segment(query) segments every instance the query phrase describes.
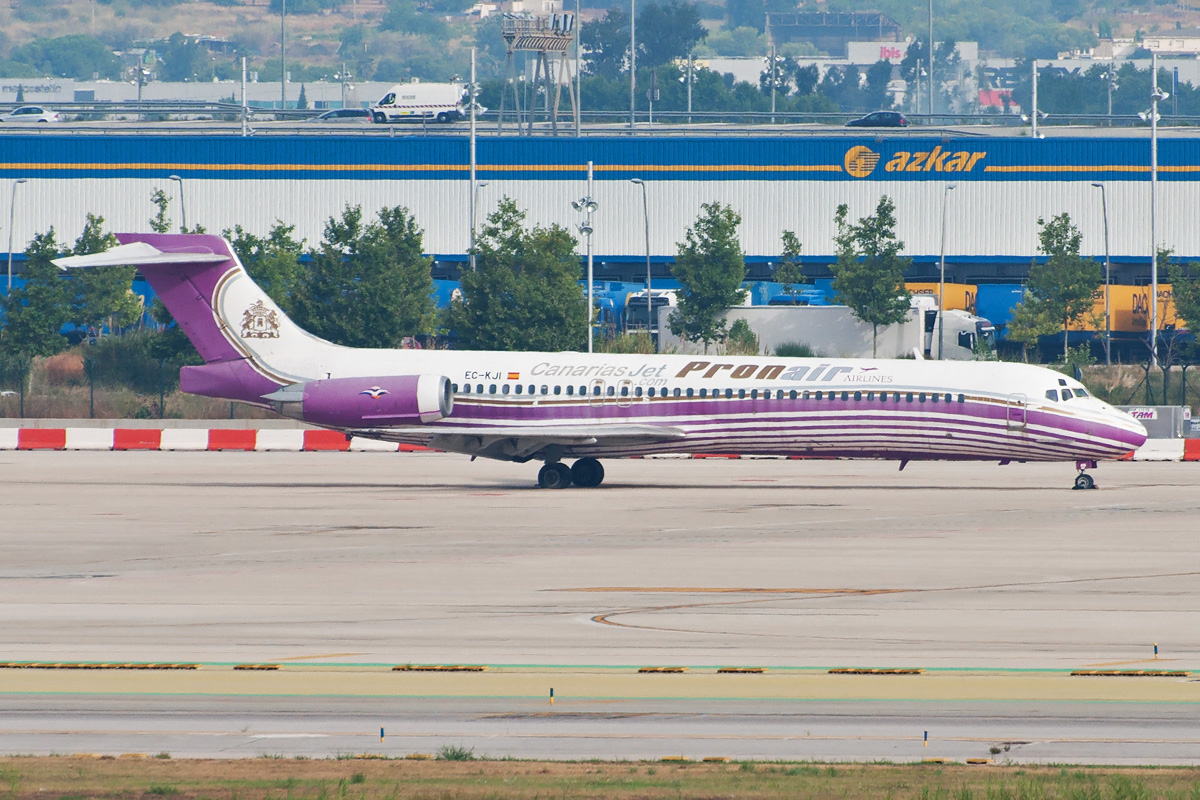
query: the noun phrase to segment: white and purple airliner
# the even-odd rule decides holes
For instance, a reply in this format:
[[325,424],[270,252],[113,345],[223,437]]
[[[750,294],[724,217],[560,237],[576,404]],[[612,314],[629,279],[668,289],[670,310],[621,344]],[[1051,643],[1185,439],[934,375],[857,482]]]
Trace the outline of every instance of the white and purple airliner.
[[137,266],[206,362],[181,369],[183,391],[271,408],[280,414],[347,434],[514,462],[541,461],[540,487],[599,486],[605,474],[600,459],[667,453],[712,453],[891,459],[903,466],[911,460],[1076,461],[1075,488],[1094,488],[1088,469],[1140,447],[1147,435],[1141,423],[1092,396],[1079,382],[1042,367],[1009,363],[807,358],[365,349],[340,346],[315,337],[296,326],[246,273],[227,241],[212,235],[118,234],[120,245],[104,253],[57,259],[59,267]]

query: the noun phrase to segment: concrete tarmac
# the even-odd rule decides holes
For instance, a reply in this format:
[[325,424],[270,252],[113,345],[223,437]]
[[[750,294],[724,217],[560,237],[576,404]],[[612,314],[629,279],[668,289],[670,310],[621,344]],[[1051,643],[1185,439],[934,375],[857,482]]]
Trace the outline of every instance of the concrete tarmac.
[[[1076,668],[1200,670],[1200,631],[1194,612],[1200,569],[1194,538],[1200,522],[1197,466],[1177,463],[1105,463],[1095,472],[1100,491],[1071,492],[1071,465],[909,464],[831,461],[651,459],[607,462],[608,478],[599,489],[534,490],[535,468],[436,454],[333,453],[1,452],[0,660],[48,662],[196,662],[202,668],[188,673],[0,669],[0,702],[19,714],[0,723],[0,752],[175,751],[180,755],[255,755],[252,739],[213,739],[227,712],[287,744],[259,752],[331,753],[364,749],[380,715],[396,721],[395,748],[422,750],[456,737],[496,756],[655,757],[672,753],[758,757],[915,758],[942,753],[908,745],[931,725],[953,732],[956,754],[975,757],[985,740],[1058,742],[1020,755],[1033,760],[1189,762],[1200,757],[1200,681],[1183,678],[1070,678]],[[445,676],[389,672],[393,664],[489,664],[489,673]],[[923,667],[922,676],[845,678],[824,675],[826,667]],[[802,747],[788,730],[833,704],[839,709]],[[240,662],[279,663],[282,670],[248,676],[230,667]],[[685,675],[637,675],[637,666],[689,666]],[[768,666],[767,675],[717,675],[719,666]],[[143,715],[151,710],[177,727],[158,730]],[[553,680],[561,700],[542,709]]]

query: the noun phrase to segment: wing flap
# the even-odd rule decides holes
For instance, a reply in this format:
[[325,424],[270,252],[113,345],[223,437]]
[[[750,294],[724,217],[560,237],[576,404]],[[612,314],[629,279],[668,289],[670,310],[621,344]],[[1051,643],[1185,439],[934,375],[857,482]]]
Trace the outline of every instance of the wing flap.
[[556,448],[602,444],[610,445],[673,441],[685,438],[687,433],[676,427],[630,424],[614,424],[608,425],[589,424],[583,425],[525,426],[431,425],[384,429],[356,430],[354,434],[370,438],[424,445],[441,450],[508,460],[526,460],[543,451]]

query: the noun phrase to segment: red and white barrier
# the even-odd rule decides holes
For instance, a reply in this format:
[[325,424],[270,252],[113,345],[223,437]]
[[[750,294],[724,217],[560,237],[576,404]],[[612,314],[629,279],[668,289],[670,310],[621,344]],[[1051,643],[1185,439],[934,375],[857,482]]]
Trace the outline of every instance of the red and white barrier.
[[[83,450],[246,451],[311,452],[316,451],[393,452],[423,452],[431,449],[418,445],[398,444],[357,437],[349,437],[337,431],[315,429],[167,428],[0,428],[0,450]],[[1132,451],[1121,459],[1128,461],[1200,461],[1200,439],[1151,439],[1136,451]],[[735,459],[744,457],[732,454],[707,453],[690,455],[652,455],[647,458]],[[743,456],[747,458],[786,458],[782,456]],[[822,458],[791,455],[791,459]]]
[[384,442],[356,437],[348,437],[338,431],[289,429],[171,428],[158,429],[142,428],[0,428],[0,450],[81,450],[248,451],[348,451],[409,452],[429,451],[426,447]]

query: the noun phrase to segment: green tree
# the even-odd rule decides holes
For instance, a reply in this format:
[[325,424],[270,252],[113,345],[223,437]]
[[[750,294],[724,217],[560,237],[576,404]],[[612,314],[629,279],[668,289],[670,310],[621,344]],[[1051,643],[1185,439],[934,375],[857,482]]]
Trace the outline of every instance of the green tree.
[[781,237],[782,241],[782,254],[781,259],[774,271],[774,280],[782,285],[784,292],[794,299],[795,295],[795,285],[805,283],[805,278],[800,261],[800,255],[802,248],[802,244],[794,232],[788,230],[784,230]]
[[760,355],[761,351],[759,339],[745,318],[738,318],[730,326],[727,338],[727,353],[733,355]]
[[1183,322],[1189,332],[1200,339],[1200,265],[1194,263],[1186,265],[1178,264],[1171,267],[1165,275],[1171,283],[1173,300],[1175,306],[1177,319]]
[[1102,282],[1102,271],[1099,262],[1079,256],[1082,237],[1066,212],[1054,217],[1048,222],[1039,217],[1039,251],[1047,257],[1043,263],[1033,262],[1030,267],[1026,290],[1031,294],[1043,313],[1057,322],[1063,333],[1063,356],[1065,361],[1069,353],[1067,332],[1070,326],[1082,320],[1093,312],[1096,298]]
[[214,73],[213,62],[207,50],[195,40],[176,32],[168,38],[161,57],[161,80],[178,82],[211,79]]
[[1022,360],[1027,362],[1029,346],[1036,344],[1040,337],[1052,334],[1058,329],[1058,321],[1050,316],[1045,304],[1027,293],[1014,309],[1013,315],[1005,329],[1005,339],[1019,343],[1022,347]]
[[476,271],[462,274],[462,297],[452,301],[448,316],[449,326],[455,331],[462,346],[472,349],[561,351],[582,349],[587,338],[588,311],[585,297],[579,286],[579,258],[575,251],[577,240],[562,226],[524,228],[525,215],[510,198],[503,198],[484,226],[476,244]]
[[433,287],[429,259],[422,255],[422,232],[408,210],[402,206],[381,209],[377,221],[364,224],[361,206],[347,206],[340,219],[332,218],[327,222],[320,248],[312,253],[312,262],[293,298],[293,312],[296,322],[318,336],[350,347],[399,347],[406,336],[430,332],[434,320]]
[[160,188],[155,188],[151,195],[151,202],[157,209],[155,216],[149,220],[149,225],[152,231],[156,233],[168,233],[171,228],[171,224],[167,218],[167,214],[170,203],[170,198],[165,191]]
[[702,342],[706,353],[711,343],[726,340],[727,328],[723,313],[727,308],[741,304],[747,294],[740,286],[745,277],[744,255],[737,234],[742,217],[732,209],[718,203],[702,204],[702,210],[694,225],[687,230],[684,242],[677,244],[677,254],[672,273],[681,285],[678,308],[670,314],[668,322],[673,334],[692,342]]
[[103,42],[93,36],[82,34],[71,34],[56,38],[39,38],[13,49],[10,55],[12,61],[30,65],[41,75],[64,76],[82,80],[92,80],[97,73],[102,79],[120,79],[121,61]]
[[[107,324],[110,332],[134,324],[141,315],[142,307],[131,287],[136,271],[134,267],[113,266],[71,270],[69,284],[72,288],[71,321],[78,326],[99,331]],[[75,243],[73,254],[80,255],[102,252],[118,244],[114,235],[103,230],[104,218],[89,213],[82,233]]]
[[51,261],[64,253],[59,250],[54,229],[36,235],[26,250],[26,262],[21,275],[24,285],[14,287],[4,301],[5,319],[2,339],[4,356],[8,359],[15,359],[26,364],[33,357],[54,355],[67,347],[67,340],[59,331],[71,318],[71,290],[61,272]]
[[292,313],[293,298],[306,273],[299,260],[304,248],[304,242],[294,239],[295,227],[277,221],[265,239],[248,233],[239,225],[223,231],[222,236],[229,240],[236,254],[249,275],[285,313]]
[[706,37],[706,31],[701,23],[696,4],[685,0],[665,0],[644,4],[638,14],[638,35],[639,64],[650,67],[666,64],[678,58],[685,58],[698,41]]
[[[585,70],[588,75],[601,76],[611,79],[626,71],[630,38],[630,19],[620,6],[611,6],[602,18],[583,26],[580,35],[581,43],[587,54]],[[628,92],[624,97],[628,104]]]
[[895,205],[885,194],[879,200],[873,215],[859,219],[857,223],[848,223],[848,205],[838,205],[835,216],[838,232],[835,238],[837,261],[831,268],[834,275],[833,287],[840,301],[849,307],[857,318],[873,326],[873,358],[877,353],[878,327],[896,324],[908,318],[910,307],[910,294],[904,284],[904,275],[912,260],[900,255],[905,246],[895,235]]

